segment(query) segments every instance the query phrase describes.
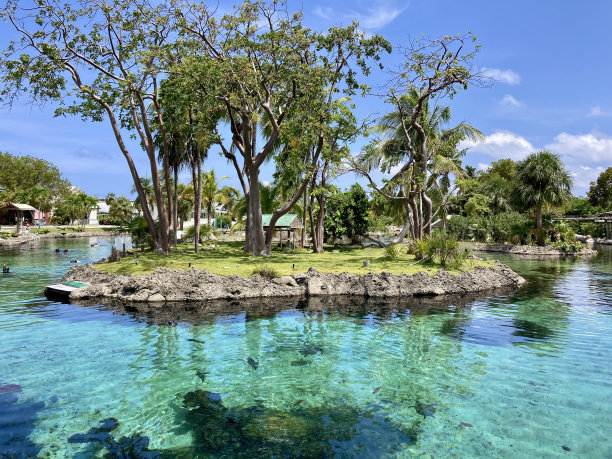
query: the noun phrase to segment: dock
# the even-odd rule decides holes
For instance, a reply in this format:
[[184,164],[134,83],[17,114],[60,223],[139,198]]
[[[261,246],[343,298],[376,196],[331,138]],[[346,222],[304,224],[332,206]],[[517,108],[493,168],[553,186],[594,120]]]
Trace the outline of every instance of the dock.
[[45,291],[45,295],[49,298],[54,298],[67,299],[72,291],[81,288],[89,286],[89,284],[71,281],[67,281],[62,283],[50,285],[46,287]]

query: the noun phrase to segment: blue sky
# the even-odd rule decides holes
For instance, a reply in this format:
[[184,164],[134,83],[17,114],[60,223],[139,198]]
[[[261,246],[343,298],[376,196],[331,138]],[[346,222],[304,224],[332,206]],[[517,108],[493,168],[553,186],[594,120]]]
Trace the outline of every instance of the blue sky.
[[[612,67],[610,48],[612,44],[612,2],[604,1],[575,2],[565,1],[489,1],[373,0],[331,1],[305,0],[301,2],[289,0],[290,9],[302,8],[307,26],[318,29],[347,24],[356,18],[366,32],[382,34],[396,47],[422,34],[432,37],[461,33],[472,30],[482,46],[476,62],[477,68],[484,69],[497,81],[489,88],[470,88],[445,103],[452,107],[453,123],[468,121],[487,135],[483,143],[471,145],[464,162],[483,169],[498,158],[508,157],[517,160],[536,150],[544,148],[560,155],[574,176],[574,194],[584,195],[591,181],[612,164],[612,94],[609,83]],[[23,101],[10,110],[0,109],[0,151],[37,156],[55,163],[72,183],[90,194],[103,196],[110,192],[130,197],[131,180],[125,161],[116,144],[108,123],[88,123],[76,118],[53,118],[54,105],[32,106]],[[204,169],[215,168],[217,176],[230,175],[227,184],[239,185],[233,177],[233,169],[218,154],[218,148],[212,148]],[[383,114],[390,109],[379,98],[355,99],[359,117]],[[147,175],[146,160],[137,143],[133,142],[130,147],[141,175]],[[9,40],[16,37],[8,24],[0,25],[0,47],[5,48]],[[378,71],[367,81],[372,87],[382,84],[388,75]],[[389,69],[402,63],[396,52],[384,59]],[[354,175],[338,178],[338,185],[345,187],[358,180]],[[358,153],[365,142],[363,138],[350,147]],[[262,171],[262,180],[269,180],[273,171],[269,168]],[[224,9],[234,3],[221,1]],[[183,181],[190,180],[185,172]]]

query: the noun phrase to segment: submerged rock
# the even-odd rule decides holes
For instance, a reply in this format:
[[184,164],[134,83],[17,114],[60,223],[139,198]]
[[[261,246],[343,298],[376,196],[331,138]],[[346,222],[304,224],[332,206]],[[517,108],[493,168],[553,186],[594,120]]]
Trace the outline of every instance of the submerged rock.
[[130,276],[102,273],[90,265],[76,266],[67,273],[63,281],[87,282],[90,286],[74,290],[70,295],[71,300],[112,299],[127,302],[139,303],[198,302],[210,300],[241,300],[259,298],[345,296],[349,297],[382,298],[424,297],[449,294],[460,295],[507,287],[517,287],[525,283],[524,279],[505,265],[497,262],[488,267],[478,266],[472,271],[463,271],[456,275],[440,269],[434,276],[422,271],[412,275],[394,275],[387,272],[362,275],[347,273],[321,273],[312,267],[305,273],[269,280],[259,276],[243,277],[239,275],[216,275],[204,270],[192,268],[187,271],[159,268],[152,273],[138,276]]

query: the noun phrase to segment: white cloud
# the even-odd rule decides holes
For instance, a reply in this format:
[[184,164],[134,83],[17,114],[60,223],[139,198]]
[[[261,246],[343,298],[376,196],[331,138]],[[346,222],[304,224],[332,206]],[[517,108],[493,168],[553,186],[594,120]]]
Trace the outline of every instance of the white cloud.
[[587,116],[592,117],[601,116],[605,116],[606,114],[601,108],[600,106],[595,106],[591,108]]
[[572,162],[582,164],[586,162],[601,163],[612,163],[612,138],[599,133],[593,133],[581,135],[575,135],[563,132],[554,138],[553,142],[545,146],[545,149],[558,154]]
[[383,1],[373,1],[371,5],[362,11],[350,10],[339,12],[328,6],[323,7],[319,6],[315,7],[313,11],[316,15],[326,20],[333,20],[342,19],[348,21],[357,20],[363,29],[379,29],[394,21],[407,7],[407,3],[402,7],[395,6],[393,2]]
[[500,105],[515,107],[520,107],[524,105],[523,103],[512,96],[507,94],[499,101]]
[[485,77],[487,77],[497,81],[511,85],[516,85],[521,82],[521,78],[519,74],[510,69],[503,70],[501,69],[483,67],[481,70]]
[[534,146],[524,138],[518,135],[508,131],[500,131],[485,137],[484,141],[480,142],[466,141],[462,142],[461,148],[470,148],[472,152],[483,153],[496,159],[505,158],[510,158],[514,160],[520,160],[535,150]]
[[489,169],[490,165],[486,163],[478,163],[477,168],[480,171],[487,171],[485,170]]

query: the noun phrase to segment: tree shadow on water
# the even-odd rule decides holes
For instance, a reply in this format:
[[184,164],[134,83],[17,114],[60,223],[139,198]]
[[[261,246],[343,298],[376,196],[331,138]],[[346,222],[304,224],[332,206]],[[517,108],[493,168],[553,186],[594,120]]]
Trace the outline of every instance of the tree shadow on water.
[[38,414],[44,407],[44,402],[41,401],[37,402],[28,401],[20,403],[18,393],[22,391],[19,385],[0,385],[0,458],[24,458],[37,457],[42,447],[32,442],[29,437],[34,429]]

